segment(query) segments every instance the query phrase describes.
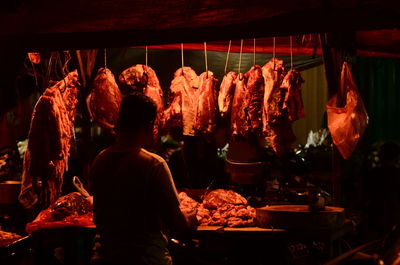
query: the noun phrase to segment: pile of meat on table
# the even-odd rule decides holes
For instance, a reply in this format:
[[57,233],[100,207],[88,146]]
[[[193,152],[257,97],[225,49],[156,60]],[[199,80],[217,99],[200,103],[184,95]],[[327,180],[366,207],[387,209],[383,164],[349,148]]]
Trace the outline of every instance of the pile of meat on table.
[[217,189],[205,194],[203,201],[200,203],[191,198],[184,192],[179,192],[179,198],[181,202],[180,207],[183,212],[192,212],[193,210],[197,210],[197,218],[199,225],[208,226],[217,226],[240,227],[255,226],[256,209],[250,206],[249,207],[247,200],[239,194],[231,190]]
[[65,227],[69,226],[88,227],[94,227],[93,216],[93,210],[92,197],[85,197],[77,192],[73,192],[61,197],[48,208],[40,212],[36,219],[26,225],[26,231],[30,234],[34,231],[45,229]]

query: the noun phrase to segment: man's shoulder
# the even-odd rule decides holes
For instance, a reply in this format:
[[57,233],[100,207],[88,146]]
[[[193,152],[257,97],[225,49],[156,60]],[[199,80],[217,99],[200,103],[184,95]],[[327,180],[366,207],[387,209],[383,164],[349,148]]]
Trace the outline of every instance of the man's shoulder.
[[143,148],[141,148],[141,153],[143,158],[145,159],[153,162],[159,164],[165,163],[165,160],[160,156],[147,150]]

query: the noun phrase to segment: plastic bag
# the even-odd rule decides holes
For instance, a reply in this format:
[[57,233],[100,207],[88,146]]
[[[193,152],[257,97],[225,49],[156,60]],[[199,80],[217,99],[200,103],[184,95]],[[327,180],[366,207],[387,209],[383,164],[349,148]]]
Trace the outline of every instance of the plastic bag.
[[328,101],[327,106],[328,127],[330,131],[333,141],[342,155],[344,159],[348,158],[354,150],[358,142],[362,136],[368,124],[368,116],[366,110],[348,66],[347,62],[344,62],[342,67],[340,88],[342,95],[346,95],[346,103],[344,107],[338,107],[337,105],[339,96],[336,94]]

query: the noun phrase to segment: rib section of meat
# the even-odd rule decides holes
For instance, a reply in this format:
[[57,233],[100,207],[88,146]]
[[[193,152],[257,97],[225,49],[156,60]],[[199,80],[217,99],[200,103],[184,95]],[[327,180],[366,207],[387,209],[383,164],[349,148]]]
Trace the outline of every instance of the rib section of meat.
[[264,81],[261,66],[255,65],[246,73],[247,79],[247,91],[249,99],[247,109],[248,118],[250,122],[250,131],[256,135],[261,135],[263,125],[262,116],[262,111],[264,92]]
[[90,199],[85,197],[76,191],[61,197],[56,201],[48,208],[40,212],[33,222],[27,224],[26,230],[29,234],[36,230],[45,229],[64,227],[69,226],[94,226],[93,219],[93,206]]
[[60,194],[63,181],[64,172],[68,169],[68,160],[70,153],[70,142],[73,135],[73,129],[77,99],[78,88],[79,84],[77,71],[75,70],[67,75],[65,79],[46,89],[36,104],[32,116],[29,133],[27,150],[25,154],[22,178],[22,185],[19,199],[22,205],[28,208],[32,207],[41,197],[40,203],[46,206],[56,201]]
[[182,192],[178,195],[181,201],[181,210],[184,212],[189,212],[194,210],[192,209],[197,209],[197,218],[200,224],[200,225],[223,226],[233,227],[254,226],[255,222],[256,210],[247,204],[247,200],[240,195],[230,190],[219,189],[212,191],[205,196],[202,203],[197,202],[185,194],[187,193]]
[[92,88],[87,98],[87,103],[89,111],[91,117],[99,126],[108,131],[112,131],[117,121],[121,102],[121,94],[117,84],[115,80],[114,76],[110,70],[106,68],[100,68],[93,82]]
[[220,88],[218,98],[218,104],[219,110],[221,117],[228,117],[231,111],[232,102],[235,91],[235,87],[236,73],[232,72],[228,72],[224,77],[220,86]]
[[285,97],[283,105],[283,110],[287,110],[289,122],[293,122],[301,118],[305,117],[305,113],[304,108],[301,91],[301,85],[304,81],[301,76],[300,72],[296,70],[290,70],[285,77],[281,85],[281,89],[285,89]]
[[214,76],[212,72],[208,71],[201,74],[199,78],[200,79],[199,90],[199,94],[197,104],[196,118],[194,127],[196,135],[205,135],[214,132],[216,124],[217,106],[216,89],[216,85],[218,81]]
[[231,132],[234,137],[247,137],[250,127],[250,123],[248,114],[249,96],[247,89],[247,76],[240,73],[235,81],[235,91],[232,104],[231,117]]
[[154,70],[150,67],[145,65],[137,64],[125,70],[120,74],[119,78],[119,82],[121,85],[121,90],[124,94],[128,94],[133,92],[137,92],[142,93],[147,96],[151,98],[155,103],[157,107],[157,117],[155,122],[154,131],[154,137],[158,137],[160,128],[162,125],[163,115],[163,111],[164,107],[162,98],[163,94],[158,78]]

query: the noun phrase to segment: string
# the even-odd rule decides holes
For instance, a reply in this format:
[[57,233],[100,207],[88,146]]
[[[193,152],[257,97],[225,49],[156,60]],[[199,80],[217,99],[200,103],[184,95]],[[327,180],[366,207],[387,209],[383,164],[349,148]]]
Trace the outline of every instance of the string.
[[148,48],[149,47],[145,46],[145,62],[146,68],[148,65]]
[[256,65],[256,40],[254,37],[253,42],[253,52],[254,50],[253,59],[254,65]]
[[205,41],[204,43],[204,48],[205,60],[206,74],[206,78],[208,78],[208,67],[207,52],[207,45]]
[[105,47],[104,50],[104,68],[107,68],[107,51]]
[[224,71],[225,75],[227,72],[227,68],[229,60],[230,51],[231,47],[231,39],[229,42],[227,54],[225,66]]
[[292,40],[292,36],[290,36],[290,49],[291,63],[291,70],[293,70],[293,51]]
[[181,57],[182,71],[182,76],[184,73],[183,69],[184,67],[184,58],[183,47],[183,43],[181,43]]
[[274,36],[273,38],[273,70],[275,71],[276,66],[275,63],[276,49],[276,40]]
[[241,70],[241,66],[242,56],[243,40],[242,38],[241,41],[240,50],[239,59],[238,72],[240,76]]

